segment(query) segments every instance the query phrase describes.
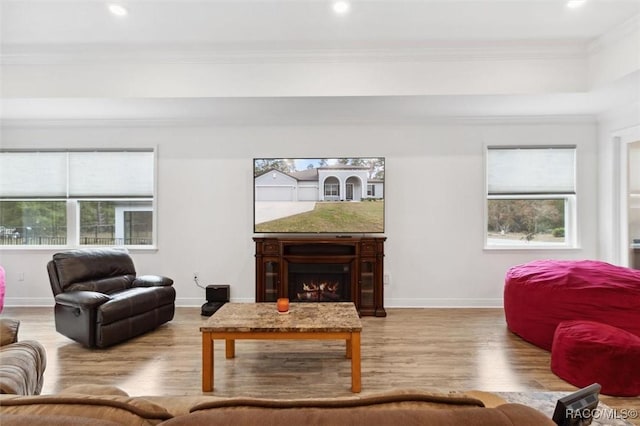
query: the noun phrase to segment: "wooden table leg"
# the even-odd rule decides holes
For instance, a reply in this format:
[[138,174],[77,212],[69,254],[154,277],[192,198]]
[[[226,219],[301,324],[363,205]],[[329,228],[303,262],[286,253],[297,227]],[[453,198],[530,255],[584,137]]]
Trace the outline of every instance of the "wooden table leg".
[[357,393],[361,392],[361,337],[360,332],[351,332],[351,364],[352,386],[352,392]]
[[235,340],[231,339],[226,339],[225,342],[225,355],[227,359],[234,358],[235,356]]
[[204,332],[202,334],[202,392],[209,392],[213,391],[214,371],[214,347],[213,340],[210,333]]

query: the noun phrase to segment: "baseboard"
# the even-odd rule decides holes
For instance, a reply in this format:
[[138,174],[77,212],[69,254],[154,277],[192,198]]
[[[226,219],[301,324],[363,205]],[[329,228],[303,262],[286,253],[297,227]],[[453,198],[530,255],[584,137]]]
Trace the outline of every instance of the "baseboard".
[[[203,296],[202,298],[176,298],[176,303],[175,301],[177,307],[201,307],[204,302],[205,304],[206,300]],[[230,302],[243,303],[255,303],[255,298],[251,297],[252,298],[234,298],[230,298]]]
[[[5,298],[4,305],[6,307],[54,307],[54,301],[53,296],[49,298],[23,298],[9,297]],[[177,298],[175,303],[177,307],[200,307],[207,300],[204,297],[200,298]],[[256,300],[253,298],[232,298],[231,302],[252,303]]]
[[[385,308],[503,308],[503,298],[430,298],[416,299],[392,298],[385,300]],[[175,305],[183,307],[200,306],[204,303],[204,299],[188,298],[178,298]],[[240,303],[251,303],[256,302],[254,298],[233,298],[229,301]]]
[[385,308],[503,308],[503,298],[412,298],[410,299],[398,298],[385,299]]
[[[402,298],[385,299],[385,308],[503,308],[503,298],[501,298],[412,298],[408,299]],[[7,307],[54,307],[53,297],[49,298],[23,298],[7,297],[4,304]],[[206,301],[204,297],[200,298],[176,298],[176,307],[200,307]],[[252,303],[256,300],[252,297],[249,298],[231,298],[230,302],[247,303]]]
[[49,307],[53,308],[55,303],[54,302],[53,296],[46,298],[24,298],[6,297],[4,303],[4,307]]

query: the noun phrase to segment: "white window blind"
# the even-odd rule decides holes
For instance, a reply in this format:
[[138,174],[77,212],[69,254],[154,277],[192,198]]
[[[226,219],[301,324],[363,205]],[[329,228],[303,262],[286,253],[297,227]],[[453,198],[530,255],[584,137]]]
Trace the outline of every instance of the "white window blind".
[[154,181],[154,151],[93,151],[89,152],[71,151],[41,152],[8,152],[0,152],[0,198],[37,198],[94,197],[153,197]]
[[153,152],[69,152],[69,196],[74,197],[101,196],[153,196]]
[[575,147],[521,148],[489,147],[487,157],[487,182],[489,195],[511,194],[515,195],[534,194],[575,194]]
[[13,197],[65,197],[67,193],[67,154],[63,152],[1,152],[0,157],[0,197],[8,198]]

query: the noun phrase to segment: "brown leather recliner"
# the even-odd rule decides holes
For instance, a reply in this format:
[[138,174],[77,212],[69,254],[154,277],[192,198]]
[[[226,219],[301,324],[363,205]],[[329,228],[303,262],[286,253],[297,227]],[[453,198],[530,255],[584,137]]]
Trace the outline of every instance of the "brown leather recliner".
[[55,254],[47,266],[51,286],[55,299],[54,311],[56,328],[58,332],[86,346],[104,348],[150,331],[174,318],[176,292],[171,278],[152,275],[137,276],[133,262],[126,249],[119,248],[89,249],[73,250]]

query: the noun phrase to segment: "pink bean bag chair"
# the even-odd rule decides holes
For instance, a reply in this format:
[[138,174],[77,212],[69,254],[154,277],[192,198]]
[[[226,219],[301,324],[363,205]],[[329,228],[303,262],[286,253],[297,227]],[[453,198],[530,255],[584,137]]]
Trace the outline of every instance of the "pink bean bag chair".
[[566,321],[560,323],[556,329],[553,344],[551,358],[551,369],[557,376],[578,387],[585,387],[593,383],[598,383],[602,386],[601,393],[606,395],[634,397],[640,394],[640,337],[619,328],[597,322],[587,321]]
[[555,331],[560,322],[570,320],[588,320],[610,325],[640,336],[640,270],[616,266],[604,262],[587,260],[577,261],[542,260],[511,267],[506,274],[504,293],[504,308],[508,329],[525,340],[547,350],[551,350]]

